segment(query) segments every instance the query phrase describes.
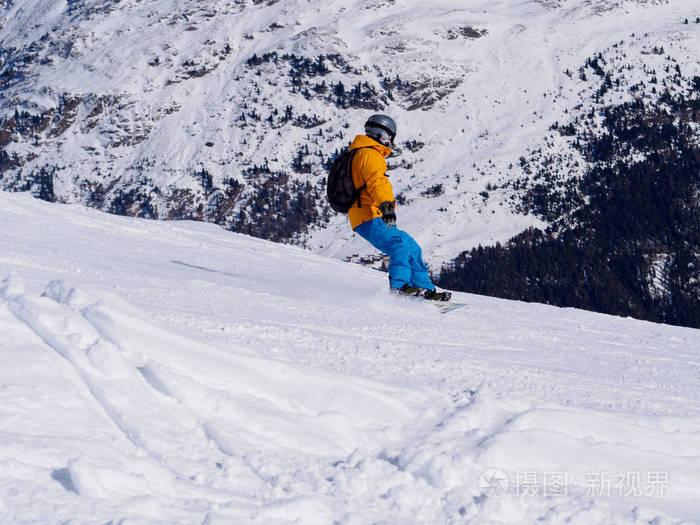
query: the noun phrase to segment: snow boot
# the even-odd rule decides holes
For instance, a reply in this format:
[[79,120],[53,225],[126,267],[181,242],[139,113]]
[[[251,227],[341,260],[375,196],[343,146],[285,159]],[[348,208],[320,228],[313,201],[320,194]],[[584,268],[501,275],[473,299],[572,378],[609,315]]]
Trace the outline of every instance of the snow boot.
[[437,290],[424,290],[423,294],[420,296],[427,300],[440,301],[449,301],[451,297],[451,292],[447,291],[438,292]]
[[413,296],[417,297],[421,297],[421,292],[426,290],[418,287],[413,287],[405,283],[401,288],[391,290],[401,295]]
[[398,289],[395,289],[396,293],[403,295],[412,296],[428,300],[441,301],[450,301],[451,293],[446,291],[440,292],[436,290],[430,290],[418,287],[413,287],[407,284]]

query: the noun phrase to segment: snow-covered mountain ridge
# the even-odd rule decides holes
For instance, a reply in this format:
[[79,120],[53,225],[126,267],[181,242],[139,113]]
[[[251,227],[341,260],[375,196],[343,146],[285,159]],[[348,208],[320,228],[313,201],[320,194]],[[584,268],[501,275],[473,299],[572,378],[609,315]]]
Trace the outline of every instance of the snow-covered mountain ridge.
[[86,208],[45,203],[24,194],[0,193],[0,418],[0,522],[17,524],[102,523],[175,524],[288,523],[487,524],[691,524],[700,522],[698,434],[700,430],[699,331],[579,311],[457,293],[467,307],[442,317],[435,309],[388,294],[384,274],[290,247],[227,232],[207,223],[148,221],[103,214]]
[[[679,62],[687,79],[698,73],[698,14],[691,2],[508,2],[417,2],[369,1],[357,3],[280,1],[276,2],[71,1],[67,4],[35,0],[3,3],[0,36],[0,119],[0,180],[4,189],[30,190],[45,199],[84,203],[111,212],[148,217],[205,219],[234,230],[278,240],[299,242],[330,256],[367,253],[367,247],[350,233],[344,217],[330,215],[323,201],[323,163],[357,133],[368,114],[379,110],[394,114],[400,126],[399,147],[390,162],[392,181],[404,205],[398,214],[402,225],[419,239],[434,267],[480,242],[503,240],[540,220],[514,211],[521,191],[508,183],[524,176],[518,159],[551,143],[549,127],[566,120],[594,87],[572,74],[596,54],[624,41],[630,81],[662,66],[662,58],[647,51],[660,47]],[[576,154],[563,138],[553,144],[566,176]]]

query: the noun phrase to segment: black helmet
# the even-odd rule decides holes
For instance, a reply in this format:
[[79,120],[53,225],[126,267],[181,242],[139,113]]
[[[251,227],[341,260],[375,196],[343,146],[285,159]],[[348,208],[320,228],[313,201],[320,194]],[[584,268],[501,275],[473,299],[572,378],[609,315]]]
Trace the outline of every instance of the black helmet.
[[392,145],[397,131],[396,123],[391,117],[381,114],[375,114],[370,117],[365,124],[365,131],[366,135],[376,140],[386,146]]

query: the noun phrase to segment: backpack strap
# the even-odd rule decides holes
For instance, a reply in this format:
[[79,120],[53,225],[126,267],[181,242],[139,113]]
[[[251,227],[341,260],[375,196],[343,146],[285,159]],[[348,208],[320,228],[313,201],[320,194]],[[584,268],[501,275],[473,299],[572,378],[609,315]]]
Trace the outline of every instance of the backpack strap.
[[[365,149],[370,148],[375,149],[371,146],[365,146],[363,147],[357,148],[351,151],[353,152],[348,162],[348,166],[349,170],[348,169],[352,179],[352,163],[354,159],[355,154],[361,149]],[[361,203],[360,198],[361,196],[361,192],[367,188],[367,183],[358,188],[356,188],[357,192],[357,204],[358,208],[361,208]]]

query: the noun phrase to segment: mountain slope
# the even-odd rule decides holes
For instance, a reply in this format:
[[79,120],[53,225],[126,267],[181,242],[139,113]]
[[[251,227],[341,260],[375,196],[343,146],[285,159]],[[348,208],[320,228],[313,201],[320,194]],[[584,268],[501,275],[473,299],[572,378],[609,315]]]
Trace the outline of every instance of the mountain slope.
[[446,315],[388,294],[384,274],[289,247],[226,232],[214,226],[189,222],[168,223],[117,217],[78,207],[48,204],[23,195],[0,193],[0,245],[0,324],[3,332],[0,374],[0,521],[14,523],[117,523],[294,523],[675,523],[700,521],[697,437],[700,427],[700,392],[697,381],[700,332],[593,313],[458,294],[469,307]]
[[[291,0],[264,2],[238,0],[206,4],[184,0],[147,2],[74,0],[66,4],[35,0],[24,2],[4,1],[0,31],[0,181],[5,189],[31,192],[45,199],[84,203],[106,211],[144,217],[201,219],[256,236],[305,244],[318,252],[338,257],[369,251],[348,229],[344,217],[331,216],[322,199],[324,163],[353,137],[369,114],[380,110],[394,114],[400,125],[399,146],[390,164],[392,180],[402,203],[399,220],[426,247],[426,256],[435,267],[479,243],[502,241],[540,221],[509,206],[522,195],[507,184],[523,176],[518,159],[548,143],[548,128],[585,101],[586,84],[568,74],[593,55],[625,39],[632,77],[645,75],[638,57],[646,47],[661,46],[678,58],[687,75],[696,67],[697,34],[696,9],[687,2],[580,1],[472,2],[469,7],[451,0],[425,5],[419,2],[367,1],[350,6],[336,0],[318,4]],[[580,157],[564,140],[555,143],[562,157]],[[569,175],[562,160],[563,178]]]
[[[639,48],[633,34],[632,41],[624,40],[589,58],[576,72],[588,98],[561,123],[553,123],[547,145],[520,158],[523,177],[505,182],[505,188],[524,189],[524,196],[517,208],[537,215],[550,224],[546,231],[528,230],[505,244],[463,252],[440,276],[442,285],[461,290],[523,300],[532,300],[700,328],[700,312],[695,308],[700,298],[700,247],[698,210],[700,179],[700,78],[696,67],[687,68],[682,57],[660,45]],[[561,144],[568,144],[572,151],[563,157]],[[700,30],[694,37],[699,46]]]

